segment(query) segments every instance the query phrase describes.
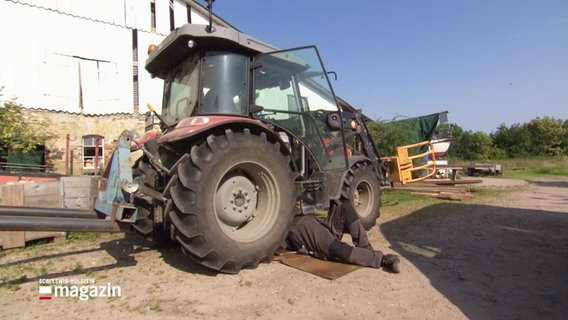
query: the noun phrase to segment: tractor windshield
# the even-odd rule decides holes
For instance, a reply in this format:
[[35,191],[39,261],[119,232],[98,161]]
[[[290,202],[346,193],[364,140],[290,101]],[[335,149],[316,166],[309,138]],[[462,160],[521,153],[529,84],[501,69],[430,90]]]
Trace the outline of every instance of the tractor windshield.
[[193,54],[178,66],[170,75],[170,77],[165,80],[164,103],[162,112],[164,120],[168,125],[172,125],[185,118],[191,115],[194,111],[198,95],[198,72],[199,54]]
[[248,64],[249,58],[240,54],[224,52],[208,52],[203,59],[201,80],[202,96],[200,103],[200,114],[229,114],[246,115],[248,102]]
[[168,125],[173,125],[183,119],[191,116],[207,114],[227,114],[246,115],[248,97],[247,93],[248,73],[248,57],[234,53],[220,52],[208,52],[200,59],[200,53],[194,53],[183,62],[166,78],[164,95],[163,118]]
[[346,155],[344,147],[344,141],[339,114],[339,110],[325,71],[322,65],[315,47],[308,47],[273,53],[258,56],[255,62],[259,67],[255,69],[254,78],[255,84],[255,104],[261,111],[257,113],[260,118],[266,121],[274,122],[286,128],[299,137],[308,148],[323,170],[342,169],[346,168]]

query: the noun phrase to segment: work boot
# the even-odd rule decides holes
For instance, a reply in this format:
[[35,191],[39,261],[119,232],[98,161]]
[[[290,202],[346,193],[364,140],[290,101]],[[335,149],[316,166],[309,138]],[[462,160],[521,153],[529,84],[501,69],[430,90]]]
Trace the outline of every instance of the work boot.
[[396,255],[391,254],[387,254],[383,256],[381,263],[381,267],[390,269],[395,273],[399,273],[400,271],[400,265],[399,267],[400,262],[399,257]]

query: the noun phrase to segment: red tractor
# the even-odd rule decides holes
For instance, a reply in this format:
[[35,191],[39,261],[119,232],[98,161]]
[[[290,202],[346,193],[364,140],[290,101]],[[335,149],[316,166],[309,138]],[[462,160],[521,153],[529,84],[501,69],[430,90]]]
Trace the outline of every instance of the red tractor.
[[[176,241],[190,259],[213,270],[236,274],[243,268],[254,268],[261,262],[270,261],[276,251],[283,246],[294,215],[319,213],[328,208],[331,199],[343,197],[352,201],[366,229],[372,227],[378,217],[381,200],[380,185],[386,183],[385,170],[366,127],[362,114],[335,96],[316,48],[312,46],[280,51],[232,29],[188,24],[175,30],[150,52],[146,64],[148,73],[165,81],[159,132],[149,132],[139,141],[132,132],[125,131],[119,139],[95,205],[96,215],[77,211],[47,210],[5,209],[0,221],[0,230],[118,231],[133,228],[144,236],[160,241]],[[142,150],[143,154],[132,168],[129,159],[131,147]],[[26,212],[34,217],[22,218],[6,216]],[[91,219],[97,216],[105,220]]]
[[[152,235],[154,239],[171,239],[179,242],[184,253],[193,260],[211,269],[232,273],[244,268],[254,268],[259,262],[269,261],[277,249],[282,246],[294,215],[316,213],[328,207],[330,198],[338,198],[342,195],[352,201],[367,228],[373,226],[379,214],[380,200],[380,185],[384,177],[377,153],[359,111],[340,109],[315,46],[272,52],[273,48],[234,30],[188,24],[174,31],[149,54],[145,68],[152,76],[164,79],[164,94],[160,119],[163,132],[140,145],[146,150],[133,168],[133,183],[140,187],[129,196],[138,210],[134,228],[145,235]],[[359,156],[352,156],[357,148],[361,151]],[[348,148],[346,139],[352,142]]]

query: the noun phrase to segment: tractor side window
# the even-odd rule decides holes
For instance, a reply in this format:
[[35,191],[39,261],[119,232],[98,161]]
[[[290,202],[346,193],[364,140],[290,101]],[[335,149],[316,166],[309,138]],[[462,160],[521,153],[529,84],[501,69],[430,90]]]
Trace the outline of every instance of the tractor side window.
[[197,99],[198,61],[198,55],[196,54],[186,60],[176,68],[171,77],[165,82],[165,95],[166,99],[162,113],[164,120],[168,125],[173,125],[182,119],[192,115]]
[[201,94],[200,111],[201,114],[232,114],[247,115],[247,102],[248,64],[249,58],[245,56],[233,53],[215,52],[210,52],[203,58],[201,84],[202,90]]
[[266,121],[275,122],[296,134],[308,148],[316,159],[323,170],[342,169],[346,167],[346,160],[343,133],[336,127],[331,127],[328,120],[331,114],[339,115],[339,110],[325,71],[322,65],[315,47],[302,48],[260,55],[256,59],[255,63],[259,65],[254,72],[255,105],[262,108],[256,115]]

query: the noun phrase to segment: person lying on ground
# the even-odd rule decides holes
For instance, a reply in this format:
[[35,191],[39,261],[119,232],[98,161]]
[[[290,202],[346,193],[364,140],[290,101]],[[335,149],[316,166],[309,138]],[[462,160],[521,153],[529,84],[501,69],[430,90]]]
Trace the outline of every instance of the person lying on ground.
[[[393,254],[384,254],[380,251],[374,249],[369,242],[367,235],[352,204],[346,199],[332,200],[327,216],[318,217],[311,215],[295,216],[291,230],[286,238],[288,249],[304,254],[308,254],[319,259],[336,261],[346,263],[375,268],[386,268],[395,273],[400,273],[400,262],[398,256]],[[351,234],[353,246],[341,241],[344,233]]]

